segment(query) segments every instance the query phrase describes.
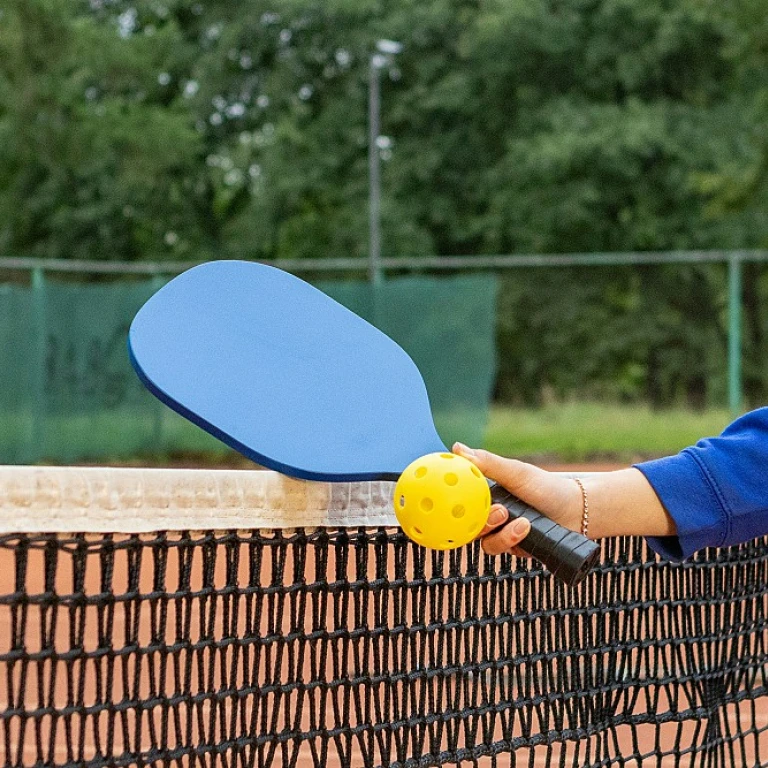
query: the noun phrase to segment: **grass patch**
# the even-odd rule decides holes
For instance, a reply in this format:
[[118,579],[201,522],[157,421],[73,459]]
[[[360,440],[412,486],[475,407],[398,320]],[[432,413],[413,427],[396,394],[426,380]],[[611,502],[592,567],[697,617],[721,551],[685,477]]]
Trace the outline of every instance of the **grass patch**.
[[[703,437],[718,434],[732,420],[727,410],[690,411],[681,409],[653,410],[647,407],[591,403],[570,403],[531,409],[496,406],[492,408],[483,446],[494,452],[543,464],[590,462],[625,463],[674,453]],[[157,410],[148,412],[132,408],[78,415],[50,416],[42,426],[36,426],[30,414],[15,414],[4,418],[0,426],[2,460],[6,463],[71,463],[75,462],[189,466],[253,466],[249,462],[192,424],[158,404]],[[484,420],[480,414],[437,414],[441,434],[449,446],[455,438],[471,445],[479,445]]]
[[732,419],[727,410],[709,410],[698,412],[680,409],[653,410],[646,406],[588,403],[570,403],[530,409],[497,406],[492,409],[485,441],[485,448],[500,454],[542,463],[549,462],[613,461],[630,463],[639,460],[672,454],[704,437],[718,434]]

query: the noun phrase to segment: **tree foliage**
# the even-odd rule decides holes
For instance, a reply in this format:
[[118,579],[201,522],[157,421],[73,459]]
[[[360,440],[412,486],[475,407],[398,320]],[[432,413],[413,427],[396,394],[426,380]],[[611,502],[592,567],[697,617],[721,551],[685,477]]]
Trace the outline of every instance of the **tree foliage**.
[[[251,0],[245,3],[208,0],[6,0],[0,18],[0,246],[5,253],[132,260],[228,256],[270,259],[367,255],[367,112],[369,61],[376,39],[391,38],[403,42],[403,52],[382,73],[384,253],[394,255],[563,252],[760,247],[768,240],[768,139],[768,25],[762,0],[539,0]],[[531,400],[547,391],[700,403],[722,396],[724,277],[716,268],[665,268],[522,273],[508,276],[500,325],[500,394]],[[745,281],[748,388],[753,399],[765,397],[766,276],[750,266]]]

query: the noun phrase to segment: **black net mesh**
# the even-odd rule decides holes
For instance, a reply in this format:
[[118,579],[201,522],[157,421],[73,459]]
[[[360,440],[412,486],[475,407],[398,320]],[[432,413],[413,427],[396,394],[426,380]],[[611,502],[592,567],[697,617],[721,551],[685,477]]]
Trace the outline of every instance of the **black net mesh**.
[[7,535],[0,537],[0,746],[3,766],[384,766],[410,768],[444,765],[530,766],[768,766],[768,541],[703,553],[682,566],[658,562],[639,540],[617,540],[604,544],[604,563],[578,588],[570,591],[530,564],[507,557],[487,559],[476,545],[448,553],[427,552],[391,530],[179,533],[147,535]]

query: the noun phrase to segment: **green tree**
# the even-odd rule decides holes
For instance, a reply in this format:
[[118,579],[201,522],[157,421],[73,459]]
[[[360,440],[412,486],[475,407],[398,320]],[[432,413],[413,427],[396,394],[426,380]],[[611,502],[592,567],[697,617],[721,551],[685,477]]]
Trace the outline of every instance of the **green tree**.
[[196,178],[199,174],[201,140],[184,110],[166,96],[166,77],[185,46],[177,31],[168,23],[154,35],[134,36],[93,18],[81,8],[78,14],[66,0],[9,0],[4,9],[0,42],[0,243],[5,252],[64,258],[129,259],[166,258],[173,253],[196,258],[205,242],[205,217],[197,198]]
[[[7,0],[0,41],[0,244],[4,251],[52,256],[136,259],[238,257],[273,259],[367,255],[367,113],[369,62],[377,38],[402,41],[404,50],[382,75],[384,255],[516,253],[754,247],[766,243],[767,146],[763,127],[768,109],[766,23],[759,0],[716,5],[713,0],[473,0],[251,0],[246,4],[219,0]],[[544,391],[702,403],[720,396],[723,380],[725,280],[717,268],[673,267],[511,275],[502,299],[499,393],[536,401]],[[745,281],[749,392],[756,401],[766,394],[766,289],[764,271],[749,267]]]

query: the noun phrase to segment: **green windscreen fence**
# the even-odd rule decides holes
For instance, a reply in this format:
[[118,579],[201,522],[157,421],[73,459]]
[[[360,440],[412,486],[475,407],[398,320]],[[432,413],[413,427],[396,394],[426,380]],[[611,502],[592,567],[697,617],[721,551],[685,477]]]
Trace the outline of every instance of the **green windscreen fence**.
[[[0,463],[61,462],[113,459],[192,452],[224,453],[226,447],[158,402],[142,387],[127,359],[126,338],[131,319],[145,300],[163,284],[157,280],[94,284],[72,284],[38,278],[31,287],[0,284],[0,343],[3,352],[0,370]],[[448,444],[457,439],[476,445],[482,441],[495,372],[494,332],[497,290],[496,278],[487,274],[446,278],[409,277],[389,280],[378,286],[357,282],[323,282],[316,285],[390,335],[408,351],[424,375],[438,430]]]

